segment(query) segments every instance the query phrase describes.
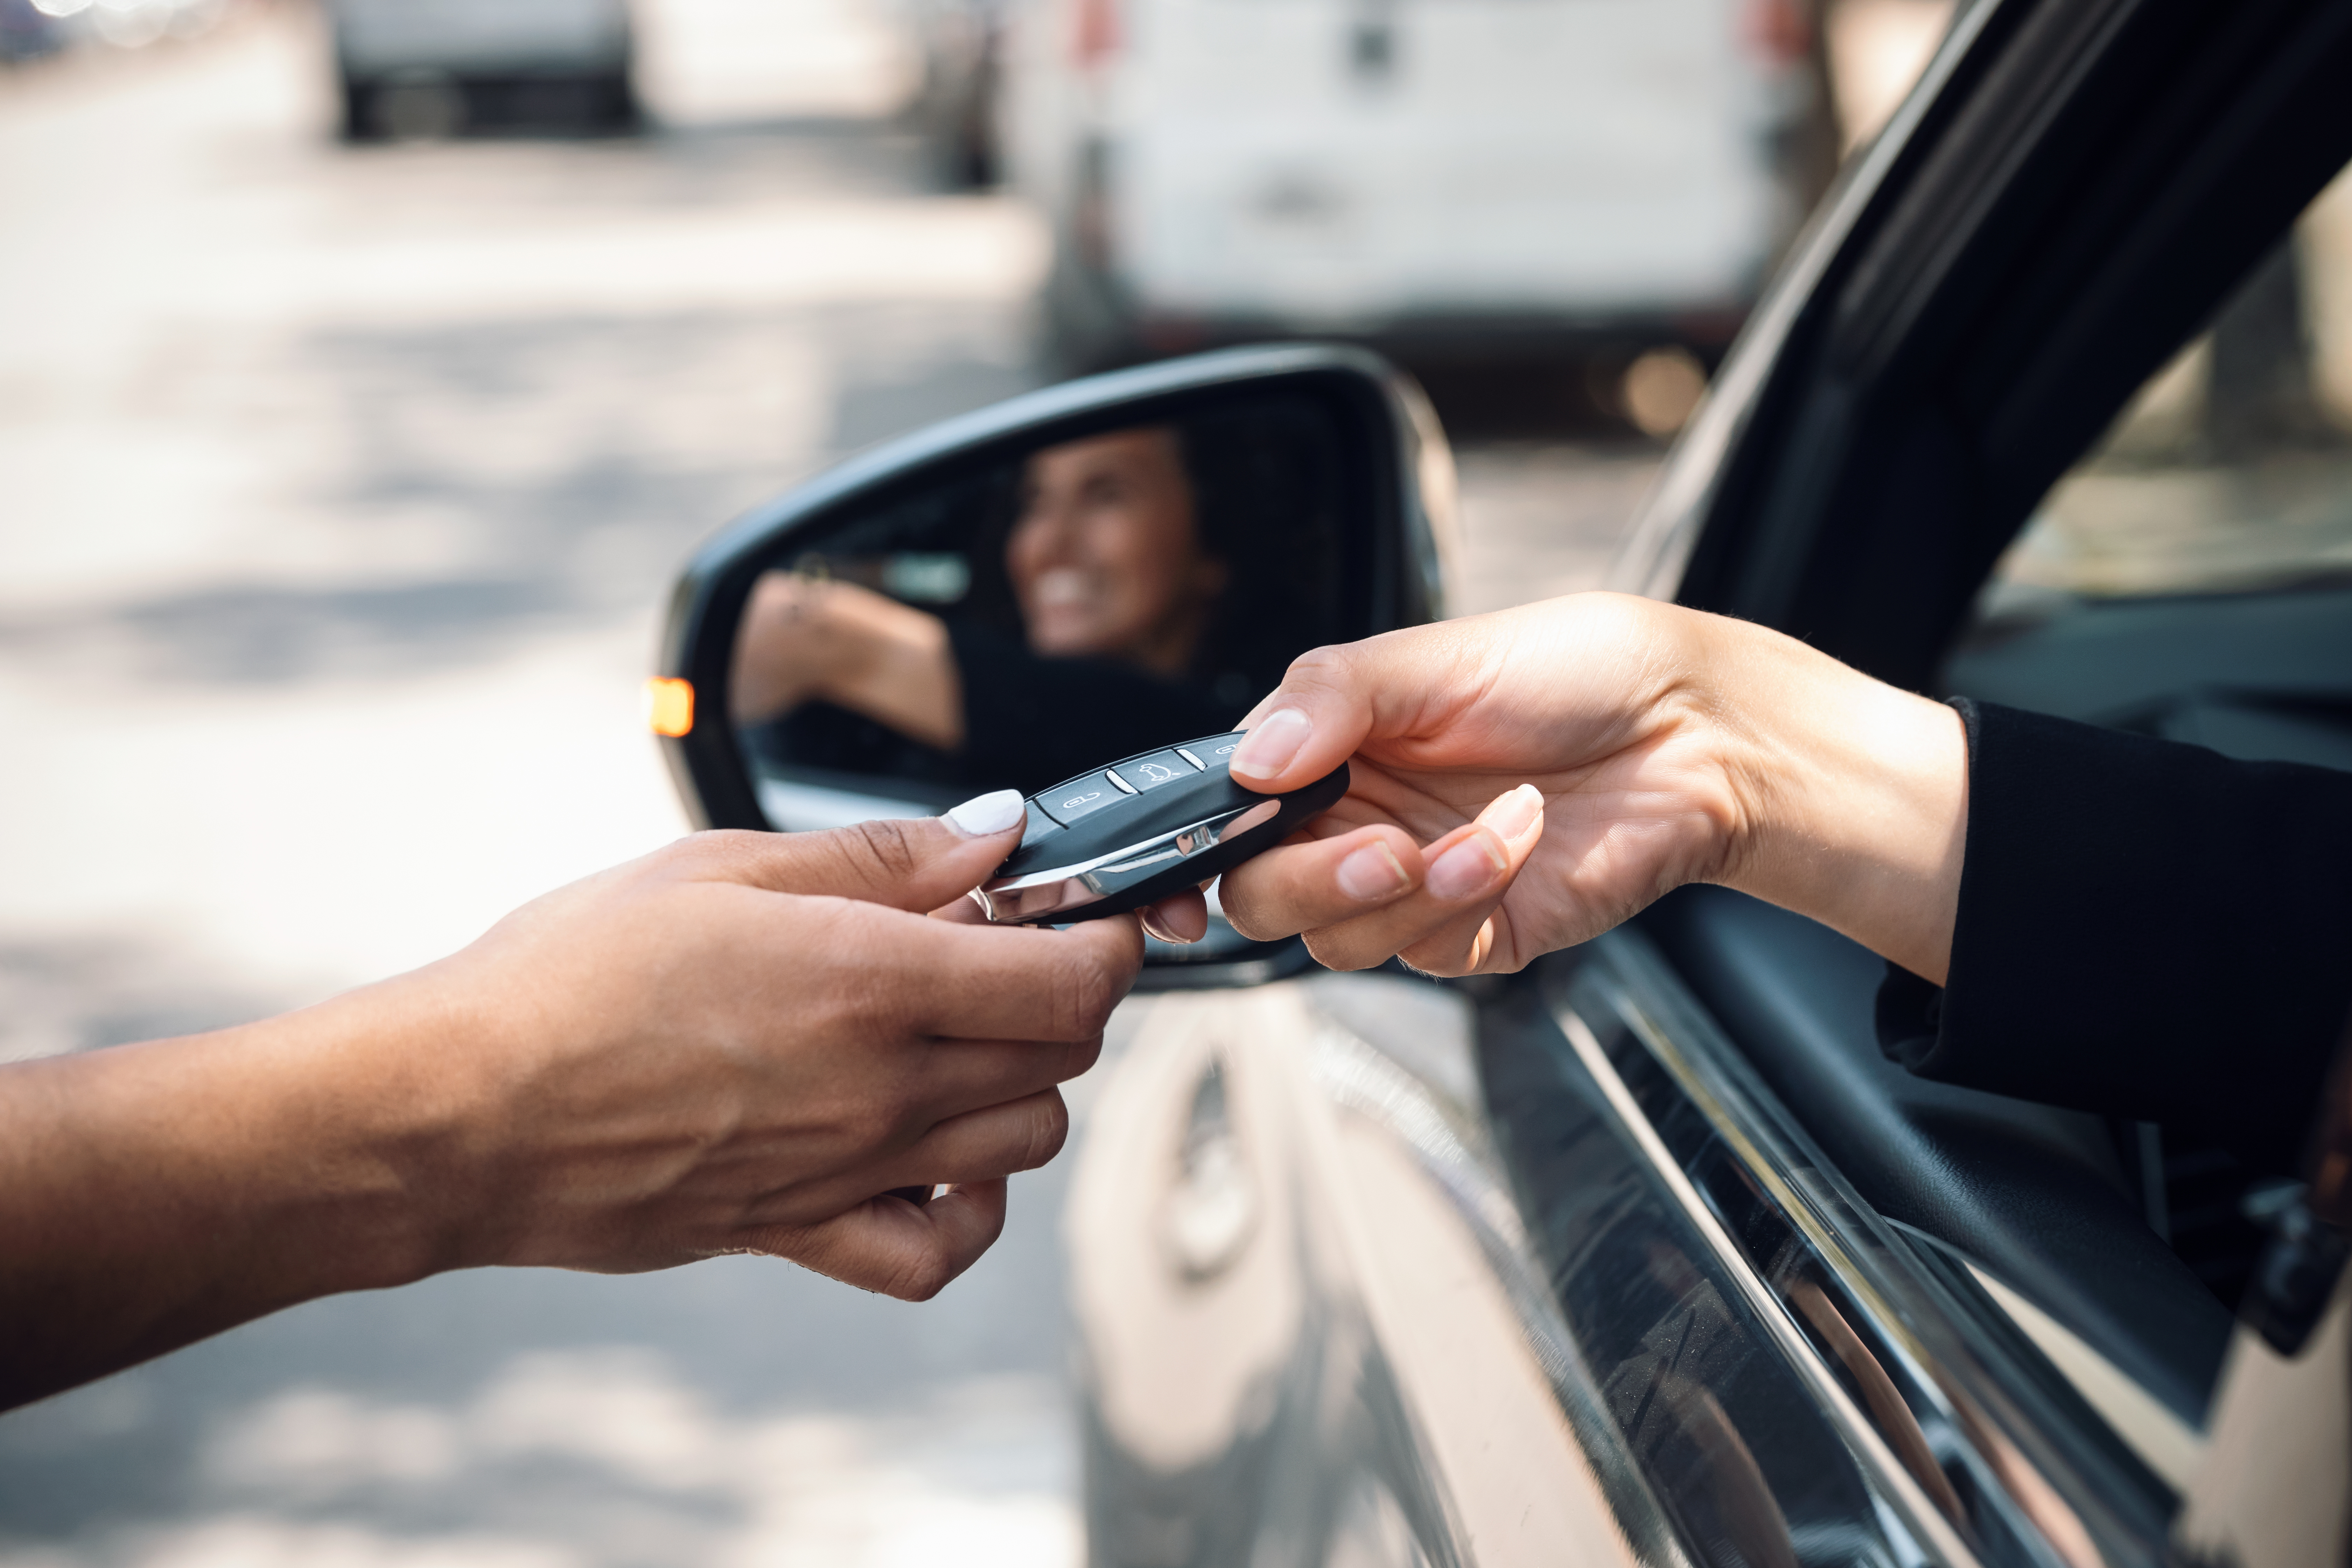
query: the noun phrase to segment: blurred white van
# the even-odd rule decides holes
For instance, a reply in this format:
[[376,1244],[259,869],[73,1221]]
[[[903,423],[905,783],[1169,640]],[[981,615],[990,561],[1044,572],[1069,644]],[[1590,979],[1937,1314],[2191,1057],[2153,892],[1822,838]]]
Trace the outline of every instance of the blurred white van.
[[344,131],[349,137],[446,132],[469,121],[619,123],[635,117],[630,81],[635,40],[627,0],[326,0],[343,94]]
[[1342,334],[1404,347],[1582,336],[1715,346],[1733,330],[1811,196],[1790,174],[1790,144],[1827,110],[1801,0],[1013,0],[1004,45],[1003,137],[1010,180],[1050,214],[1055,237],[1048,328],[1065,359],[1085,364],[1265,332]]

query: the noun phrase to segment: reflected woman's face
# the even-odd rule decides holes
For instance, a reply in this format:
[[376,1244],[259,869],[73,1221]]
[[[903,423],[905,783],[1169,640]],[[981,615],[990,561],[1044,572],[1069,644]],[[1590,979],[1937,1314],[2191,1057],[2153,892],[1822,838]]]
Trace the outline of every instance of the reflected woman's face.
[[1024,470],[1022,510],[1006,544],[1006,566],[1034,652],[1046,656],[1117,658],[1172,677],[1188,669],[1210,608],[1226,584],[1225,564],[1201,552],[1191,488],[1173,428],[1151,426],[1064,444],[1035,453]]

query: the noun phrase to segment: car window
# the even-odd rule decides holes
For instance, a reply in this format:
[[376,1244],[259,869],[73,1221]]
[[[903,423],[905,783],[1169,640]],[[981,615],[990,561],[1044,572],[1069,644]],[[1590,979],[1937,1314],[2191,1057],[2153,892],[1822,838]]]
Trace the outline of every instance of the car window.
[[[2352,174],[2339,174],[2198,335],[2137,392],[2096,446],[2058,481],[1996,566],[1942,678],[1948,692],[2202,745],[2242,759],[2284,761],[2352,770]],[[2118,1154],[2153,1226],[2227,1305],[2238,1301],[2258,1258],[2268,1189],[2225,1151],[2153,1125],[2117,1127]]]
[[1996,569],[1985,607],[1988,618],[2030,612],[2051,595],[2116,598],[2260,592],[2331,579],[2352,580],[2352,174],[2339,175],[2200,334],[2141,388],[2096,448],[2057,484]]
[[2339,174],[2223,304],[2209,327],[2146,383],[2095,447],[2054,486],[1994,570],[1943,678],[1948,691],[2204,745],[2243,759],[2291,761],[2352,770],[2352,175]]

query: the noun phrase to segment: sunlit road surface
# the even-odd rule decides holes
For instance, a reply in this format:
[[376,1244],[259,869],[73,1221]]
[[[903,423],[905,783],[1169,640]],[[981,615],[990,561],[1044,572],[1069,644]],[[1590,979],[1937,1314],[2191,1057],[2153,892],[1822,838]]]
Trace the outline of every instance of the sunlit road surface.
[[[0,1055],[21,1057],[241,1021],[441,955],[534,893],[665,842],[683,828],[637,706],[662,594],[685,551],[723,520],[851,448],[1032,385],[1026,310],[1045,258],[1036,226],[1008,200],[928,192],[915,150],[881,118],[905,78],[898,45],[851,0],[677,0],[652,12],[646,79],[663,130],[625,142],[499,141],[349,151],[330,142],[320,44],[301,11],[275,11],[184,51],[58,63],[0,80]],[[918,1309],[866,1297],[776,1263],[736,1259],[631,1279],[499,1270],[310,1305],[0,1422],[0,1563],[243,1568],[698,1563],[1074,1563],[1079,1553],[1055,1227],[1061,1173],[1019,1180],[1005,1239],[938,1302]],[[1652,459],[1533,447],[1464,454],[1469,544],[1459,608],[1481,608],[1590,583]]]

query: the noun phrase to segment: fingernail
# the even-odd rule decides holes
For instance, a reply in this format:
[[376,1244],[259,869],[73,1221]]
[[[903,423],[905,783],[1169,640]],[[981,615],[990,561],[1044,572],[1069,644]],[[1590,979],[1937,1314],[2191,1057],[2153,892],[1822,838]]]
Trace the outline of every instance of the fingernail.
[[1426,890],[1439,900],[1453,901],[1469,898],[1488,887],[1506,867],[1496,851],[1490,832],[1473,835],[1445,852],[1432,865],[1425,880]]
[[1490,804],[1478,820],[1492,830],[1507,844],[1514,842],[1532,826],[1541,812],[1544,802],[1541,793],[1531,784],[1523,784]]
[[1004,832],[1021,824],[1024,816],[1024,798],[1017,790],[1006,789],[985,794],[954,806],[943,817],[958,831],[967,837],[988,836]]
[[1363,902],[1388,897],[1403,889],[1410,879],[1407,872],[1385,843],[1377,841],[1351,852],[1341,861],[1335,875],[1339,889],[1349,897]]
[[1302,710],[1286,708],[1269,714],[1252,728],[1230,761],[1233,771],[1243,772],[1267,778],[1280,772],[1296,756],[1311,732],[1311,721]]
[[1148,905],[1139,910],[1139,921],[1147,934],[1163,942],[1181,945],[1186,944],[1187,939],[1181,938],[1163,923],[1156,911]]

